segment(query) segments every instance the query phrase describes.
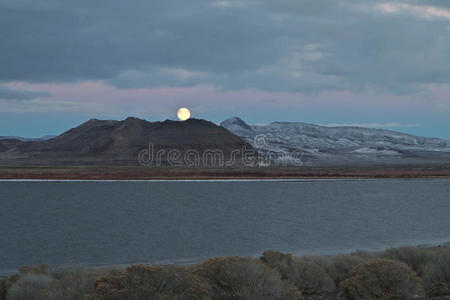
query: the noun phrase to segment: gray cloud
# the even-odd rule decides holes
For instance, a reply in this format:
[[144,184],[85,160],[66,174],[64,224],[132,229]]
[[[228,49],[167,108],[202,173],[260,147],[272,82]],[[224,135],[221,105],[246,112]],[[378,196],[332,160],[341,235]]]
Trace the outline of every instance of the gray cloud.
[[50,94],[45,92],[32,91],[24,90],[14,90],[9,88],[5,86],[0,85],[0,100],[31,100],[39,97],[43,97],[50,96]]
[[[367,88],[394,93],[411,93],[423,88],[423,84],[448,82],[450,78],[450,20],[443,18],[425,18],[409,12],[385,13],[375,6],[385,1],[327,0],[272,0],[191,1],[143,0],[124,1],[114,0],[71,0],[62,2],[54,0],[0,0],[0,54],[0,81],[65,82],[84,80],[103,80],[122,88],[150,86],[191,86],[201,84],[213,84],[226,89],[253,88],[272,91],[294,91],[313,92],[345,89],[362,90]],[[430,0],[405,2],[395,0],[386,2],[433,6],[443,9],[449,9],[448,1]]]

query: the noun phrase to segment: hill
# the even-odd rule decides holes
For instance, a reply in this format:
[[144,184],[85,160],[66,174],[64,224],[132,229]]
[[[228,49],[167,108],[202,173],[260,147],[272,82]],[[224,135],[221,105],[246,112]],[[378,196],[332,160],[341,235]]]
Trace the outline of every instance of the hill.
[[[233,150],[248,148],[250,152],[255,153],[252,146],[224,128],[205,120],[195,119],[190,119],[186,121],[176,121],[150,122],[140,119],[131,117],[121,121],[92,119],[51,139],[46,140],[30,141],[12,138],[0,140],[0,159],[4,164],[10,162],[35,164],[56,165],[96,164],[103,165],[139,165],[138,159],[140,154],[147,155],[143,163],[148,163],[149,155],[154,155],[153,163],[168,164],[173,160],[184,163],[184,156],[189,150],[188,160],[200,159],[199,163],[204,165],[213,164],[212,159],[219,159],[217,155],[222,155],[224,160],[231,159]],[[168,158],[169,152],[178,153],[178,159],[172,154],[172,160]],[[234,164],[238,165],[242,163],[237,156]],[[204,153],[211,153],[205,158],[209,161],[203,161]],[[159,152],[159,162],[155,161]]]
[[394,131],[370,128],[342,126],[338,127],[330,127],[298,122],[276,122],[266,125],[249,125],[236,116],[221,123],[221,126],[229,130],[255,146],[256,149],[262,153],[276,153],[279,158],[289,162],[289,156],[294,153],[301,154],[303,166],[358,166],[363,165],[367,166],[388,165],[392,166],[399,165],[429,165],[450,164],[450,141],[434,138],[421,137]]

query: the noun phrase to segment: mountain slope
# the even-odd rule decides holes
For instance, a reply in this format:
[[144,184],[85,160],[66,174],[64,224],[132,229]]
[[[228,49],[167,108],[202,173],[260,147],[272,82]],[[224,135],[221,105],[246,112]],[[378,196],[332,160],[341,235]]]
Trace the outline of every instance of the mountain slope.
[[435,138],[428,138],[387,130],[357,127],[328,127],[304,123],[274,122],[268,125],[249,125],[239,118],[233,117],[221,123],[221,125],[253,145],[256,139],[265,139],[263,145],[257,145],[260,152],[265,153],[273,152],[282,153],[289,156],[293,151],[300,151],[304,157],[304,161],[314,165],[346,165],[369,164],[408,164],[437,163],[450,161],[450,142]]
[[8,139],[0,140],[0,158],[7,159],[26,160],[65,163],[76,163],[85,161],[94,162],[137,164],[139,152],[148,149],[151,143],[155,153],[160,150],[164,152],[161,156],[162,160],[167,160],[167,155],[170,150],[178,151],[182,156],[187,150],[196,151],[200,155],[208,149],[220,150],[225,159],[230,157],[233,150],[246,147],[252,150],[252,147],[241,139],[224,128],[204,120],[192,119],[182,122],[167,120],[163,122],[151,122],[131,117],[121,121],[92,119],[54,138],[43,141],[23,141]]

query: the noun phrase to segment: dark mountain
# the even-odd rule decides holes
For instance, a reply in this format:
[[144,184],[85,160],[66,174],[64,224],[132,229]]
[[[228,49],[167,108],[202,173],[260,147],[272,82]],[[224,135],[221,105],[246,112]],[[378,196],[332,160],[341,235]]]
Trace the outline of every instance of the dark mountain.
[[[167,120],[163,122],[150,122],[140,119],[131,117],[121,121],[92,119],[58,136],[48,140],[34,141],[26,141],[11,139],[0,140],[0,159],[7,160],[42,162],[48,164],[75,164],[84,162],[107,164],[138,164],[138,154],[152,146],[154,154],[160,150],[160,157],[163,163],[167,163],[168,151],[179,152],[179,157],[175,160],[182,160],[187,151],[195,152],[201,160],[206,151],[216,151],[216,155],[220,152],[225,160],[229,159],[233,150],[246,148],[253,152],[253,147],[224,128],[205,120],[195,119],[190,119],[186,121],[175,121]],[[236,164],[240,164],[239,158]]]

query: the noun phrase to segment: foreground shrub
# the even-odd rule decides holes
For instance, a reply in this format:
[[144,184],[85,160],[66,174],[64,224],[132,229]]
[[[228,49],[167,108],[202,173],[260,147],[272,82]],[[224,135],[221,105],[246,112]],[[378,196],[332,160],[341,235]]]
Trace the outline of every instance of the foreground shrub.
[[7,292],[9,288],[7,286],[7,278],[5,277],[1,277],[0,280],[0,300],[6,300]]
[[50,271],[52,279],[48,295],[51,300],[65,299],[66,300],[83,300],[86,295],[92,293],[94,290],[94,284],[97,277],[101,276],[92,270],[94,269],[89,269],[79,266],[70,266],[72,267],[56,268]]
[[19,280],[20,276],[19,274],[13,274],[6,277],[0,278],[0,300],[7,300],[7,295],[9,290],[13,284]]
[[209,286],[211,298],[214,300],[238,300],[242,299],[275,300],[282,300],[286,299],[295,300],[302,299],[301,293],[287,282],[283,282],[279,273],[265,265],[261,261],[250,258],[234,257],[226,257],[222,258],[213,258],[197,266],[195,272],[201,278],[207,282]]
[[265,251],[260,259],[268,266],[276,270],[280,273],[283,280],[287,280],[293,284],[306,295],[326,295],[333,291],[335,286],[333,281],[328,272],[334,270],[331,262],[326,257],[312,256],[307,256],[300,258],[293,258],[291,254],[286,254],[275,251]]
[[345,254],[343,255],[339,255],[330,257],[331,262],[332,262],[334,267],[332,272],[330,272],[330,277],[331,275],[337,287],[340,282],[350,277],[353,269],[358,265],[370,259],[361,256],[357,254]]
[[304,257],[299,259],[296,259],[293,265],[292,272],[288,277],[291,282],[300,290],[307,295],[328,295],[334,290],[335,286],[333,279],[329,275],[323,265],[321,265],[321,261],[316,257]]
[[49,275],[49,273],[50,267],[46,264],[38,264],[40,265],[22,266],[19,269],[20,274],[24,275],[25,274],[30,274],[45,275]]
[[430,296],[446,296],[450,295],[450,249],[446,249],[445,251],[440,251],[434,254],[433,260],[426,265],[424,269],[423,279],[423,283],[425,288],[426,293]]
[[292,272],[292,269],[294,261],[292,255],[290,254],[286,254],[276,251],[269,251],[271,250],[263,252],[263,254],[260,258],[261,261],[271,268],[276,270],[280,273],[283,280],[287,279],[288,278],[288,274]]
[[[0,300],[6,300],[12,298],[8,298],[8,292],[11,287],[24,275],[28,274],[43,275],[48,275],[49,266],[45,264],[40,264],[42,265],[24,266],[20,267],[19,270],[20,274],[13,274],[6,277],[0,277]],[[25,280],[31,281],[31,279],[29,278],[23,280],[19,285],[23,285]],[[17,289],[20,287],[16,286],[13,291],[13,293],[18,293]],[[28,286],[32,283],[28,282],[26,285],[28,289]],[[29,299],[34,299],[33,297]]]
[[301,292],[294,286],[286,282],[284,282],[284,290],[282,294],[283,294],[281,298],[283,300],[303,300],[303,297],[302,292]]
[[122,300],[120,299],[135,300],[147,299],[156,300],[206,300],[210,299],[206,288],[200,282],[197,277],[183,267],[173,266],[152,266],[136,265],[128,268],[119,275],[105,277],[100,279],[95,282],[95,286],[94,293],[86,298],[94,300]]
[[405,299],[422,293],[421,280],[417,277],[416,273],[409,268],[406,264],[400,262],[384,259],[375,259],[358,265],[352,272],[352,276],[340,283],[342,290],[339,296],[340,300],[377,299]]
[[47,299],[45,296],[50,286],[50,279],[47,275],[37,274],[26,274],[22,275],[18,281],[12,285],[8,292],[7,300],[36,300]]
[[415,247],[408,246],[404,247],[396,248],[391,248],[385,251],[381,255],[382,257],[393,260],[397,260],[405,263],[414,271],[420,276],[422,275],[424,267],[432,258],[432,256],[428,249],[421,248]]

